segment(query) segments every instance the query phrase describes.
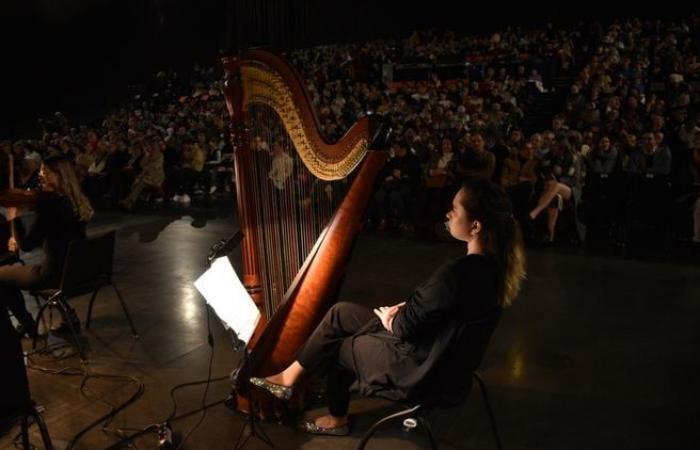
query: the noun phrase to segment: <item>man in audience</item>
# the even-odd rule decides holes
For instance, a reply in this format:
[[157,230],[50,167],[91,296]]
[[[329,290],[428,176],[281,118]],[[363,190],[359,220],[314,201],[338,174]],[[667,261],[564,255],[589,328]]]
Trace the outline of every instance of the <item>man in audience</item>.
[[471,134],[469,144],[464,154],[460,156],[459,168],[459,172],[462,178],[471,180],[482,179],[490,180],[493,176],[496,163],[496,159],[495,155],[486,149],[485,141],[483,135],[479,132]]

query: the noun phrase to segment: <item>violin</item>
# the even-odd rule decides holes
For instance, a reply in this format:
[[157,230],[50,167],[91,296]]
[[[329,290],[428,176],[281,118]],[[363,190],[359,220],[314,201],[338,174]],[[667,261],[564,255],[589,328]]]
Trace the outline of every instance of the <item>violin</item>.
[[52,194],[37,190],[29,190],[18,188],[8,188],[0,192],[0,207],[31,207],[41,200],[50,197]]

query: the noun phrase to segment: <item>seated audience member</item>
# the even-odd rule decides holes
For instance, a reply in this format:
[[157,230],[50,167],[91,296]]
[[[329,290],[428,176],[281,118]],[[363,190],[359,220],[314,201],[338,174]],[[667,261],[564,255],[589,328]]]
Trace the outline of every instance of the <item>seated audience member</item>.
[[81,183],[86,195],[94,203],[101,198],[105,191],[105,180],[107,176],[106,170],[107,160],[109,156],[107,142],[103,140],[98,143],[91,163],[87,168],[86,174]]
[[594,241],[597,238],[607,239],[611,229],[615,223],[624,201],[624,193],[618,171],[619,167],[618,149],[612,145],[610,139],[607,135],[603,135],[598,141],[597,146],[589,153],[587,158],[588,170],[583,194],[586,222],[588,228],[587,237]]
[[534,150],[530,141],[523,144],[518,152],[514,153],[505,159],[503,170],[500,181],[501,186],[509,196],[511,200],[516,218],[522,218],[525,214],[532,198],[537,180],[538,161],[534,156]]
[[116,199],[119,203],[129,194],[131,186],[142,171],[141,163],[144,156],[144,151],[143,147],[145,144],[142,139],[132,141],[129,151],[130,159],[113,175],[112,191],[113,199]]
[[125,175],[124,169],[130,161],[132,157],[127,147],[126,142],[122,139],[117,139],[109,144],[109,153],[104,170],[106,177],[104,180],[106,187],[104,188],[105,196],[110,205],[116,205],[120,199],[119,195],[123,193],[124,187],[121,178]]
[[494,173],[496,163],[496,159],[495,155],[486,149],[485,142],[482,134],[477,132],[472,134],[470,138],[469,145],[460,159],[458,171],[464,180],[474,180],[481,179],[490,180]]
[[154,137],[144,145],[145,154],[141,160],[141,171],[136,177],[133,183],[129,194],[120,204],[127,209],[131,209],[143,190],[148,187],[157,190],[161,188],[165,178],[162,149],[163,145],[161,138]]
[[387,163],[384,170],[384,177],[374,196],[375,210],[379,231],[386,229],[389,224],[388,220],[400,225],[405,229],[410,229],[413,223],[411,198],[416,194],[420,181],[420,165],[415,155],[410,152],[404,142],[400,141],[393,145],[394,155]]
[[642,136],[641,150],[631,153],[628,168],[628,172],[634,175],[643,176],[650,179],[667,177],[670,173],[671,169],[671,153],[667,146],[657,146],[655,135],[649,131]]
[[[575,180],[573,172],[574,166],[574,161],[572,152],[567,141],[563,139],[547,154],[543,165],[545,168],[543,175],[545,179],[544,187],[538,199],[537,204],[528,215],[530,219],[534,221],[543,210],[547,209],[547,242],[554,242],[555,231],[559,213],[563,207],[564,202],[569,201],[572,197]],[[551,203],[556,200],[556,204]]]
[[613,174],[617,167],[618,152],[616,148],[611,145],[610,138],[607,136],[603,136],[598,140],[598,145],[591,153],[589,157],[589,164],[591,173],[600,177],[608,177]]
[[486,132],[486,141],[485,148],[487,152],[493,154],[495,158],[494,164],[495,164],[491,179],[497,182],[501,179],[501,176],[505,159],[509,156],[509,151],[508,147],[496,133],[492,132]]
[[[669,206],[670,196],[669,177],[671,170],[671,153],[667,146],[658,146],[653,133],[648,132],[643,134],[640,148],[631,153],[628,168],[630,179],[629,195],[627,207],[627,229],[632,223],[639,222],[650,224],[654,221],[658,226],[666,216]],[[654,210],[654,214],[647,213]]]
[[441,140],[441,148],[439,152],[434,152],[424,169],[423,175],[424,199],[422,203],[425,207],[421,208],[426,214],[422,221],[427,220],[427,226],[431,229],[432,225],[441,220],[441,211],[444,210],[458,188],[459,173],[458,175],[459,160],[458,156],[453,150],[453,146],[452,141],[446,137]]
[[205,157],[203,149],[196,143],[190,139],[183,144],[182,159],[182,167],[179,171],[177,178],[176,190],[176,194],[173,198],[174,201],[182,203],[186,205],[191,202],[191,197],[194,193],[194,188],[204,167]]

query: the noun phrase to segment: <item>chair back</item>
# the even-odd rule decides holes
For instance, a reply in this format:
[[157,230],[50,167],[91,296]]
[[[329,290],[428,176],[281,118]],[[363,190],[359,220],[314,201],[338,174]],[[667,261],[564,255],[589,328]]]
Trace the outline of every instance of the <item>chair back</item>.
[[421,388],[417,390],[417,400],[429,407],[436,406],[453,406],[464,402],[469,394],[473,381],[472,373],[480,366],[492,335],[498,323],[502,311],[501,307],[495,307],[490,313],[479,319],[471,321],[456,319],[452,324],[456,329],[446,351],[428,375],[426,379],[421,382]]
[[116,231],[112,231],[96,236],[70,242],[67,253],[63,271],[60,289],[65,298],[73,297],[93,292],[99,288],[111,283]]

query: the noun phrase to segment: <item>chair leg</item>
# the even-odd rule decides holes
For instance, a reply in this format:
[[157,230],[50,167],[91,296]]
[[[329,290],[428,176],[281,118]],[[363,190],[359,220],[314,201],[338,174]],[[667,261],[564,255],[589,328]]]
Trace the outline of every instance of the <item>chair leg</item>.
[[50,307],[51,303],[48,301],[42,305],[39,309],[37,313],[37,318],[35,322],[35,332],[33,338],[32,345],[32,349],[35,349],[36,347],[37,340],[38,336],[38,331],[40,320],[43,320],[43,315],[45,310]]
[[86,363],[87,361],[85,354],[85,351],[81,343],[79,338],[78,331],[74,326],[73,322],[70,318],[68,314],[68,308],[66,304],[60,299],[56,299],[58,300],[54,301],[55,305],[58,309],[64,322],[68,324],[70,332],[78,350],[81,362]]
[[492,430],[496,443],[498,450],[503,450],[503,448],[497,426],[496,420],[489,400],[485,384],[479,375],[475,372],[472,372],[473,376],[477,381],[480,387],[485,407],[486,407],[490,422]]
[[[41,311],[42,304],[39,298],[40,297],[36,295],[32,296],[34,297],[37,309],[37,313],[40,309]],[[46,329],[46,322],[44,318],[43,320],[43,317],[40,318],[38,314],[37,314],[36,321],[38,323],[40,319],[41,319],[44,326]],[[37,329],[36,331],[38,332],[38,326],[37,324]]]
[[37,410],[36,407],[32,407],[31,415],[33,418],[39,429],[42,439],[43,446],[45,450],[53,450],[52,442],[46,424],[41,415]]
[[393,414],[392,414],[381,419],[374,424],[372,426],[365,434],[361,440],[356,446],[356,450],[364,450],[365,447],[370,438],[373,436],[380,426],[392,420],[412,415],[421,408],[421,405],[417,405],[413,407]]
[[134,325],[126,304],[122,296],[120,291],[117,286],[114,282],[110,282],[111,286],[112,286],[116,293],[132,332],[132,336],[136,339],[139,339],[139,335]]
[[29,426],[28,421],[29,416],[26,413],[22,415],[21,422],[21,427],[22,449],[25,450],[30,450],[31,446],[29,438],[29,434],[28,430]]
[[425,428],[430,444],[432,450],[438,450],[438,445],[433,433],[429,422],[426,418],[421,415],[419,415],[419,420],[423,427]]
[[92,295],[89,303],[88,310],[85,327],[86,330],[90,328],[90,324],[92,312],[94,301],[98,293],[101,288],[99,288],[94,291]]

